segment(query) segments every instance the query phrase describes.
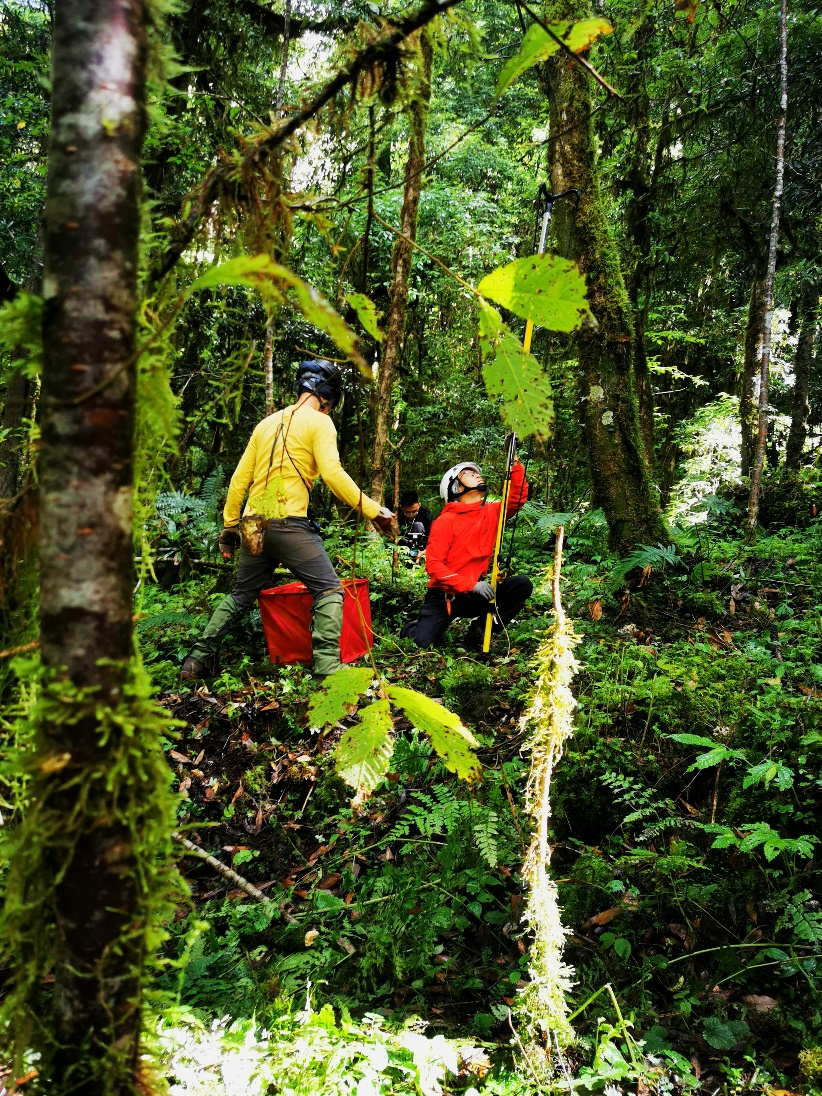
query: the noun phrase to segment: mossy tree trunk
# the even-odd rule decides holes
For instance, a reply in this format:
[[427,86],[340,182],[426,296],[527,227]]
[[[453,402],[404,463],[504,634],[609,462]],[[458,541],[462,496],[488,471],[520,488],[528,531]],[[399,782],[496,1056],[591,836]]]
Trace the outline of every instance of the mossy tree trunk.
[[400,221],[401,236],[396,238],[392,256],[392,273],[389,310],[386,326],[386,335],[380,364],[379,383],[375,419],[375,434],[372,461],[371,497],[381,502],[388,470],[389,436],[392,412],[392,395],[397,379],[404,341],[410,275],[413,253],[411,241],[415,240],[425,154],[425,141],[431,92],[432,45],[429,30],[424,27],[419,36],[419,81],[409,108],[409,148],[405,169],[403,198]]
[[[641,430],[634,372],[634,322],[617,250],[601,189],[592,117],[593,110],[592,83],[581,67],[559,54],[543,67],[543,81],[548,95],[550,112],[549,149],[552,190],[557,193],[576,187],[581,195],[570,254],[586,274],[590,308],[597,320],[598,328],[580,333],[578,347],[582,388],[580,405],[595,505],[603,508],[609,524],[611,545],[622,552],[639,543],[665,542],[668,538],[653,485]],[[590,14],[587,5],[560,0],[546,13],[550,19],[581,19]],[[561,203],[556,206],[557,239],[567,239],[567,228],[563,223],[569,203]]]
[[[134,575],[132,539],[132,497],[140,158],[145,126],[146,11],[142,0],[57,0],[54,11],[52,123],[44,230],[42,436],[40,459],[41,549],[40,649],[45,675],[34,776],[25,824],[38,817],[46,832],[30,835],[28,872],[16,898],[30,902],[39,880],[44,899],[31,916],[53,925],[54,985],[49,1008],[32,1034],[33,1048],[41,1051],[41,1080],[51,1093],[130,1094],[138,1092],[139,1000],[146,932],[143,884],[147,869],[133,843],[148,815],[123,818],[127,797],[147,800],[155,788],[130,789],[141,776],[124,774],[121,747],[128,723]],[[43,961],[35,938],[30,955],[15,955],[17,985],[26,977],[22,964]]]
[[808,400],[810,381],[814,365],[814,349],[818,316],[819,296],[819,288],[815,286],[804,293],[799,306],[799,333],[794,362],[794,384],[792,405],[791,424],[787,443],[785,462],[787,467],[796,470],[800,467],[802,454],[807,434],[807,423],[810,410]]

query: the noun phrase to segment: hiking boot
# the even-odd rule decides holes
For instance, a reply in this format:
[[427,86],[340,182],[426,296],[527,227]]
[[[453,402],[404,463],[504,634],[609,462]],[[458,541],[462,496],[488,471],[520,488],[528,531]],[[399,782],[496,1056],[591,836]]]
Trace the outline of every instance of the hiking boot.
[[206,663],[200,659],[194,656],[188,656],[185,660],[180,671],[180,677],[185,680],[194,680],[204,678],[208,671],[208,667]]

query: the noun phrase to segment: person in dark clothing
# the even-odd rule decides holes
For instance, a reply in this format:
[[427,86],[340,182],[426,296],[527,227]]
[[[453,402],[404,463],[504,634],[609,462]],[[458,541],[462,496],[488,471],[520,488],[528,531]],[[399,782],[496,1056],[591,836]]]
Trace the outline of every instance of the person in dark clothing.
[[[496,595],[485,577],[493,555],[501,503],[486,503],[487,490],[479,465],[466,462],[450,468],[443,478],[439,491],[446,504],[441,514],[433,523],[427,546],[426,569],[430,577],[428,590],[416,621],[408,624],[401,631],[401,636],[413,638],[419,647],[429,647],[439,640],[453,619],[460,617],[475,618],[465,641],[468,649],[481,649],[489,602],[494,601],[495,625],[507,625],[521,610],[534,588],[528,576],[509,576],[497,585]],[[509,517],[520,509],[528,498],[528,486],[521,463],[516,460],[512,469],[507,511]]]
[[406,490],[401,496],[397,517],[401,534],[398,544],[407,550],[406,560],[409,566],[422,562],[422,555],[426,547],[433,519],[429,509],[420,505],[418,493],[413,490]]
[[[426,537],[430,534],[433,518],[429,509],[420,504],[418,492],[413,490],[407,490],[401,494],[397,517],[401,533],[413,531],[418,532],[424,532]],[[412,526],[417,523],[422,526],[422,530],[412,530]]]

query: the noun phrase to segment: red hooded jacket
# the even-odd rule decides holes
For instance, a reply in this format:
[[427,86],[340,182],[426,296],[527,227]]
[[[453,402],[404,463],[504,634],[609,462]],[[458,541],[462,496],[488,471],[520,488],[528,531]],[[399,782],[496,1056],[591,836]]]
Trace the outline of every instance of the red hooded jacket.
[[[447,504],[432,525],[426,549],[426,570],[430,577],[429,587],[440,587],[450,594],[470,592],[489,567],[495,544],[501,502],[491,503],[480,501],[469,504],[453,502]],[[512,467],[511,486],[507,507],[507,517],[517,512],[528,498],[528,486],[522,464],[517,460]]]

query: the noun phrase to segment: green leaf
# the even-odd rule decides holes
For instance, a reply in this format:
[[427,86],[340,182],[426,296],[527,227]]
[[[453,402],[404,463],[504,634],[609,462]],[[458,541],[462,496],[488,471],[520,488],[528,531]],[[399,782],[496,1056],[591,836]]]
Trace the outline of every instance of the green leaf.
[[356,800],[360,802],[373,791],[387,771],[394,745],[391,734],[393,727],[389,702],[385,700],[378,700],[362,710],[360,723],[348,729],[342,737],[335,751],[335,765],[338,775],[356,791]]
[[244,285],[257,290],[267,302],[282,302],[289,290],[293,296],[293,303],[307,320],[330,337],[337,346],[371,378],[370,368],[360,352],[358,336],[321,293],[287,268],[263,254],[248,256],[238,256],[205,272],[191,286],[190,292],[222,285]]
[[479,281],[478,291],[519,316],[549,330],[568,332],[579,329],[585,323],[595,326],[595,321],[587,306],[585,277],[573,261],[551,254],[543,254],[517,259],[495,270]]
[[483,363],[483,376],[489,397],[502,399],[502,419],[520,439],[531,435],[543,440],[550,436],[554,413],[550,381],[535,358],[525,353],[518,340],[502,321],[496,310],[483,302],[480,311],[481,343],[484,355],[494,355]]
[[379,326],[379,320],[383,313],[378,311],[375,305],[365,294],[354,292],[346,293],[346,300],[356,312],[359,321],[364,330],[376,341],[380,343],[384,341],[385,335]]
[[[545,32],[541,26],[533,24],[526,33],[519,52],[506,63],[498,79],[495,94],[497,98],[527,69],[549,57],[560,48],[559,44]],[[553,32],[565,42],[572,51],[580,52],[592,43],[599,35],[611,33],[613,28],[607,21],[601,18],[594,18],[574,23],[566,21],[548,24]]]
[[330,676],[311,699],[308,709],[309,726],[321,727],[332,725],[349,713],[350,709],[358,703],[359,698],[369,687],[373,678],[373,670],[369,667],[347,668],[339,670]]
[[614,952],[622,959],[627,960],[631,954],[631,946],[630,941],[623,937],[619,937],[615,939],[613,947]]
[[192,283],[191,292],[223,285],[244,285],[258,289],[269,284],[275,270],[283,269],[264,253],[256,255],[242,255],[210,268]]
[[750,1035],[750,1029],[746,1021],[733,1020],[722,1022],[716,1017],[708,1017],[705,1021],[703,1031],[704,1038],[708,1044],[717,1049],[731,1050],[738,1042]]
[[697,757],[693,765],[687,770],[696,769],[700,770],[715,766],[725,760],[730,759],[744,760],[746,756],[742,752],[729,749],[723,746],[714,746],[716,747]]
[[435,750],[447,768],[464,780],[471,781],[479,779],[482,773],[482,767],[471,748],[479,745],[473,735],[461,722],[458,716],[426,696],[414,690],[391,685],[386,690],[394,704],[403,709],[412,723],[428,735]]
[[667,736],[673,740],[682,744],[687,745],[701,746],[713,749],[716,745],[715,741],[709,737],[685,733]]

